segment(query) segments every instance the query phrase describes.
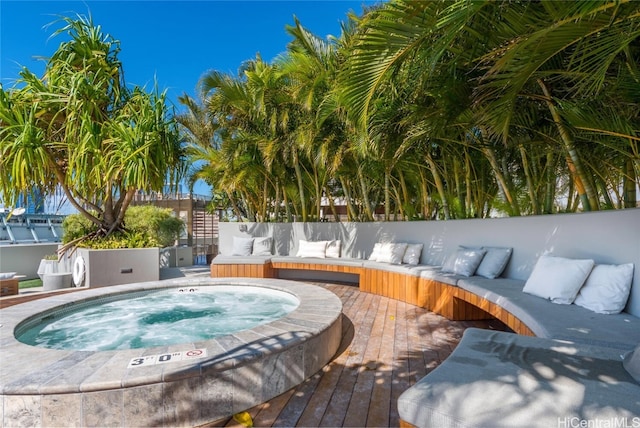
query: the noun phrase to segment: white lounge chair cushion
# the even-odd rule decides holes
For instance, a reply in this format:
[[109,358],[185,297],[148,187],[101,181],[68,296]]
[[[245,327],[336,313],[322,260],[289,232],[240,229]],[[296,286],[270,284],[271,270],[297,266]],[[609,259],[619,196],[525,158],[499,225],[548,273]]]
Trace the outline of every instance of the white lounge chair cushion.
[[3,272],[5,273],[0,273],[0,280],[9,279],[13,278],[16,274],[18,272]]
[[543,255],[538,260],[530,276],[524,285],[523,292],[550,300],[554,303],[561,304],[571,304],[575,299],[580,289],[586,280],[594,265],[594,260],[588,259],[570,259],[568,258]]
[[609,314],[616,314],[621,312],[625,307],[630,293],[633,275],[634,267],[632,263],[617,265],[595,265],[585,283],[580,290],[574,302],[575,304],[591,310],[598,313]]

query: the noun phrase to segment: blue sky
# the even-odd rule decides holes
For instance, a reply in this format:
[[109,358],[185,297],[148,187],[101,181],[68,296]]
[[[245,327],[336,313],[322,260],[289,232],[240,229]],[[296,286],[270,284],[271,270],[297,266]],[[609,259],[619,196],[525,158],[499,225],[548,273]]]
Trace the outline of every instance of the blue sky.
[[[0,0],[0,82],[8,89],[24,65],[41,76],[45,63],[35,57],[49,57],[60,43],[62,35],[51,39],[52,32],[61,27],[60,22],[45,28],[60,16],[91,15],[94,21],[106,33],[121,41],[120,59],[124,66],[125,78],[128,83],[152,88],[155,78],[161,90],[167,89],[171,100],[177,104],[177,97],[184,93],[194,95],[197,82],[206,71],[212,69],[235,74],[242,62],[254,58],[258,52],[264,60],[270,61],[285,50],[291,38],[285,31],[285,25],[294,23],[294,15],[313,33],[323,37],[330,35],[340,36],[340,22],[345,21],[349,10],[361,15],[364,5],[375,4],[372,0],[296,1],[290,0],[232,1],[212,0],[190,1],[123,1],[60,1]],[[208,189],[198,186],[196,193],[208,193]]]
[[293,15],[297,16],[303,25],[319,36],[340,35],[340,21],[346,20],[347,12],[351,10],[360,15],[363,4],[372,4],[370,0],[364,1],[223,1],[219,0],[201,1],[58,1],[0,0],[0,47],[1,51],[0,80],[7,88],[15,78],[23,65],[40,74],[44,66],[35,56],[50,56],[60,43],[62,37],[49,38],[59,24],[44,28],[60,15],[91,14],[95,23],[101,25],[104,32],[121,41],[120,58],[124,65],[125,77],[129,83],[151,88],[155,77],[161,89],[167,89],[173,101],[184,92],[192,94],[199,78],[210,68],[235,74],[243,61],[254,58],[258,52],[268,61],[284,51],[290,39],[284,25],[293,24]]

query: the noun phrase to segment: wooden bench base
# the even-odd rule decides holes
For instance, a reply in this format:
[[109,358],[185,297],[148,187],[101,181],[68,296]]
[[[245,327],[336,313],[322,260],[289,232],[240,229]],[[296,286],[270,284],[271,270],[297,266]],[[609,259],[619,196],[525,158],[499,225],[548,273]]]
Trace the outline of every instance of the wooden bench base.
[[276,275],[278,270],[307,270],[331,272],[351,274],[361,275],[362,271],[362,268],[354,266],[347,266],[326,264],[322,264],[302,262],[272,262],[273,269],[276,269]]
[[359,290],[391,298],[424,308],[452,320],[461,321],[484,320],[494,318],[498,319],[515,332],[524,335],[534,336],[533,332],[515,316],[498,305],[472,293],[454,286],[430,279],[394,272],[371,268],[302,262],[270,262],[262,264],[211,264],[211,277],[232,277],[277,278],[280,270],[300,270],[334,272],[359,275]]
[[275,278],[275,272],[270,262],[265,264],[210,264],[211,273],[211,277],[241,277],[264,278]]

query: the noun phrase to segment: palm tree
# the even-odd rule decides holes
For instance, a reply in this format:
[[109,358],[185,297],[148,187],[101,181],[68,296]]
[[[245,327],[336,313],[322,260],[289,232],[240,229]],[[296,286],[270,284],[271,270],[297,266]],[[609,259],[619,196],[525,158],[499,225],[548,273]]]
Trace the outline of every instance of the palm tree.
[[44,75],[41,79],[25,68],[15,87],[8,90],[0,89],[0,170],[3,194],[12,205],[20,193],[36,188],[51,192],[59,187],[73,206],[94,225],[95,231],[88,237],[99,238],[123,230],[125,213],[137,191],[161,190],[167,180],[177,184],[182,162],[182,150],[177,131],[166,102],[166,94],[156,91],[149,93],[140,88],[127,89],[123,78],[122,65],[118,59],[119,42],[106,34],[88,18],[78,15],[75,19],[63,18],[64,26],[53,34],[68,33],[70,40],[62,43],[47,63]]
[[[637,65],[633,60],[639,34],[638,4],[630,1],[612,2],[579,1],[575,2],[502,2],[484,1],[470,2],[461,0],[444,2],[416,2],[392,1],[364,19],[358,42],[342,79],[346,102],[355,120],[366,124],[374,111],[373,103],[385,80],[402,67],[418,66],[428,79],[454,66],[465,73],[474,86],[470,105],[476,117],[475,122],[485,129],[483,139],[491,141],[495,139],[508,146],[516,124],[523,126],[517,115],[532,110],[519,108],[525,103],[546,108],[546,121],[554,125],[553,133],[546,138],[563,149],[572,184],[576,186],[584,209],[598,209],[600,203],[594,185],[593,171],[585,166],[574,125],[561,106],[572,98],[585,100],[606,96],[608,86],[615,86],[621,75],[628,82],[638,82]],[[628,125],[616,129],[617,137],[637,142],[633,119],[629,118]],[[612,128],[591,129],[592,134],[612,136]],[[498,171],[489,151],[485,151],[488,159]],[[607,123],[613,123],[614,116],[609,116]],[[503,191],[509,187],[505,181]]]

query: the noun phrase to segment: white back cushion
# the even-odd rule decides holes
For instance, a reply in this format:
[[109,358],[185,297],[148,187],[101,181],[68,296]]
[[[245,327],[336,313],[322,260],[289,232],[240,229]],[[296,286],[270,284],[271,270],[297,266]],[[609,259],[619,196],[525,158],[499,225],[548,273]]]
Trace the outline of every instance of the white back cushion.
[[403,258],[407,247],[407,243],[383,243],[377,260],[378,262],[382,262],[394,264],[402,264]]
[[254,239],[252,250],[252,255],[261,256],[265,256],[272,255],[272,244],[273,240],[272,237],[258,237]]
[[236,237],[234,235],[233,240],[232,256],[249,256],[252,254],[254,238],[250,238]]
[[632,263],[618,265],[595,265],[585,283],[578,293],[574,303],[598,313],[609,314],[613,314],[620,313],[625,307],[630,293],[633,275],[634,267]]
[[594,261],[590,259],[571,259],[567,258],[543,255],[538,260],[530,276],[524,285],[523,292],[547,299],[559,304],[571,304],[575,299],[580,289],[589,275],[594,265]]
[[341,256],[341,241],[339,240],[334,240],[330,241],[327,241],[326,249],[326,253],[325,253],[327,258],[340,258]]
[[311,241],[299,240],[298,250],[297,257],[302,257],[325,258],[326,256],[326,251],[327,241]]
[[423,248],[423,244],[408,244],[405,252],[403,258],[402,263],[412,265],[418,265],[420,261],[421,253]]

